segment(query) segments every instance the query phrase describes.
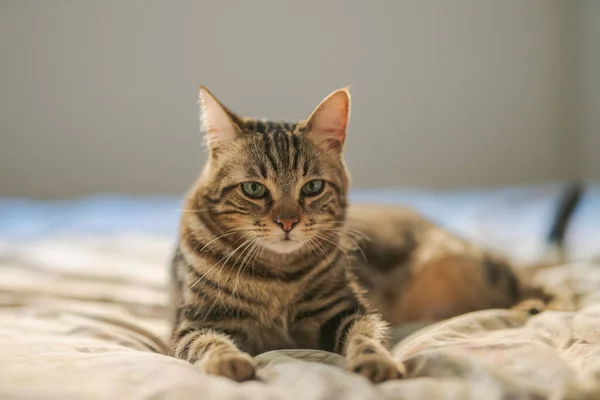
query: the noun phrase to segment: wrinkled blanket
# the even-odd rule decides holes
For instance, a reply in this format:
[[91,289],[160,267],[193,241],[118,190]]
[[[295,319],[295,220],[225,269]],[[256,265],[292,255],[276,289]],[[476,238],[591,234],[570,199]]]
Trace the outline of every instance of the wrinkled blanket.
[[259,381],[237,384],[221,378],[203,375],[185,362],[169,357],[166,341],[170,329],[166,319],[168,268],[172,239],[156,237],[104,236],[95,238],[46,239],[33,243],[0,247],[0,399],[7,399],[326,399],[559,399],[600,398],[600,265],[580,263],[549,268],[536,274],[537,281],[558,291],[573,302],[575,310],[547,312],[531,317],[521,311],[491,310],[471,313],[416,330],[410,326],[396,327],[395,356],[406,363],[411,378],[372,386],[365,378],[343,371],[343,359],[338,355],[312,350],[290,350],[266,353],[257,357]]

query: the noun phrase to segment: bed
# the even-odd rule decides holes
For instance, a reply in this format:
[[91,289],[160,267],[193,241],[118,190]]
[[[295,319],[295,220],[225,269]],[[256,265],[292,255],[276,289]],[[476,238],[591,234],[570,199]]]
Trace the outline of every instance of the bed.
[[[0,199],[0,399],[447,399],[600,399],[600,187],[592,185],[585,192],[570,223],[566,239],[568,259],[565,264],[539,270],[534,279],[569,300],[572,306],[565,311],[549,311],[533,316],[521,311],[487,310],[467,314],[428,326],[394,326],[394,355],[407,364],[409,379],[372,385],[365,378],[343,371],[343,359],[338,355],[312,350],[291,350],[271,352],[257,356],[259,380],[240,384],[201,374],[185,362],[166,356],[169,328],[166,316],[168,264],[175,238],[181,199],[174,197],[148,197],[100,196],[64,201],[39,201],[12,198]],[[550,185],[453,191],[401,190],[355,191],[350,197],[356,202],[404,204],[411,206],[439,224],[475,242],[505,254],[520,265],[534,265],[546,252],[545,239],[563,184]]]

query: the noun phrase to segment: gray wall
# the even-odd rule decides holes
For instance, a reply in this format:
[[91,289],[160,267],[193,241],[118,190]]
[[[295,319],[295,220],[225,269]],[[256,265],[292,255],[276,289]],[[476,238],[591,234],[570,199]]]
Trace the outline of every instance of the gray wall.
[[[413,186],[447,187],[531,183],[560,179],[586,173],[600,175],[592,145],[597,147],[597,113],[587,109],[585,128],[575,122],[573,69],[573,0],[305,1],[58,1],[0,1],[0,46],[2,58],[0,77],[0,194],[57,197],[101,192],[176,193],[185,189],[198,172],[205,157],[197,127],[196,95],[198,86],[203,83],[226,104],[241,114],[280,119],[303,119],[326,94],[340,86],[351,85],[353,110],[346,156],[356,187]],[[585,142],[573,140],[575,126],[586,130]],[[597,78],[596,60],[583,72]],[[586,107],[597,107],[597,85],[595,91]],[[598,32],[586,32],[589,41]]]
[[600,178],[600,0],[585,0],[578,3],[576,18],[576,53],[577,59],[575,76],[577,77],[576,98],[576,120],[575,132],[579,135],[577,164],[582,176]]

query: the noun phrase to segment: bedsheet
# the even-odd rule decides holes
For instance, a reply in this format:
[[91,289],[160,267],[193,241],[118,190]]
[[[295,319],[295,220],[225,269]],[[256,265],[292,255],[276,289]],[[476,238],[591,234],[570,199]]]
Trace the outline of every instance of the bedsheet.
[[407,364],[410,379],[373,385],[362,377],[343,371],[343,359],[337,355],[313,350],[291,350],[266,353],[257,357],[260,381],[236,384],[222,378],[205,376],[186,363],[166,356],[169,327],[166,321],[166,264],[171,248],[171,237],[114,236],[43,239],[38,242],[12,246],[0,252],[0,399],[368,399],[485,399],[600,398],[600,264],[582,263],[553,267],[537,275],[538,281],[572,294],[577,303],[574,311],[547,312],[531,317],[521,311],[487,310],[464,315],[409,333],[398,326],[394,355]]

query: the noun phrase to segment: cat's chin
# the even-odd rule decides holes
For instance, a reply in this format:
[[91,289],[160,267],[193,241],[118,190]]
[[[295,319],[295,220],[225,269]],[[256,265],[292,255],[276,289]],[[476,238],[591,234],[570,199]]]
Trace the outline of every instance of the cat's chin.
[[288,254],[294,252],[298,250],[303,246],[302,242],[295,240],[281,240],[276,242],[271,242],[265,245],[268,248],[272,251],[276,253],[283,254]]

